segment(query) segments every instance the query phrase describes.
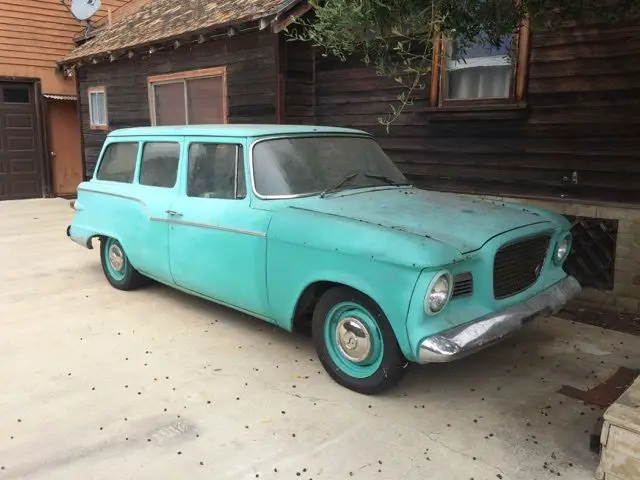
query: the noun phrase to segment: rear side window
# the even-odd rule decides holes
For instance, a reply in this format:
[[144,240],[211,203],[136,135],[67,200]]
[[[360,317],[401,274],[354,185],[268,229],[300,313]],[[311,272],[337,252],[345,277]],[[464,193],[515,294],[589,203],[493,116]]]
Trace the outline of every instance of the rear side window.
[[175,187],[180,154],[180,147],[179,143],[169,142],[153,142],[144,144],[140,174],[140,184],[143,185],[167,188]]
[[136,166],[139,144],[131,142],[124,142],[120,143],[112,143],[108,145],[104,153],[97,175],[97,179],[101,180],[125,183],[132,183]]

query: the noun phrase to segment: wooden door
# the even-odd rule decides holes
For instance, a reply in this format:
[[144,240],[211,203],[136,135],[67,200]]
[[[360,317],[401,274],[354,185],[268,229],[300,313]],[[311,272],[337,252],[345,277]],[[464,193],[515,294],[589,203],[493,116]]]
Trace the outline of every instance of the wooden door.
[[0,82],[0,199],[12,199],[42,197],[42,153],[39,148],[35,93],[32,85],[27,83]]
[[49,101],[47,109],[51,163],[53,191],[56,196],[71,196],[76,194],[78,184],[83,180],[80,131],[77,113],[77,105],[75,101],[54,101]]

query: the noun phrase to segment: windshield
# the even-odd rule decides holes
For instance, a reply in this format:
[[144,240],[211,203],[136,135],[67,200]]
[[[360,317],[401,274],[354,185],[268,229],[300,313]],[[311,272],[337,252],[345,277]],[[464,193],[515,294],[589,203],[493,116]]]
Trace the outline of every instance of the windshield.
[[333,190],[400,184],[404,185],[408,184],[407,180],[381,148],[373,139],[367,137],[345,136],[310,136],[268,140],[257,143],[253,151],[253,172],[255,187],[258,194],[265,197],[313,194]]

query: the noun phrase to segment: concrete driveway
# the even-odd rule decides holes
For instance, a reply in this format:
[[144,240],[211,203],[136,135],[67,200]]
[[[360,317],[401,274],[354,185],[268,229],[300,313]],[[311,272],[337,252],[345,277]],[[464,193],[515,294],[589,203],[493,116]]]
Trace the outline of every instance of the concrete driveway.
[[586,389],[607,377],[619,366],[637,367],[640,338],[556,319],[539,322],[506,343],[455,364],[413,367],[397,391],[378,397],[361,396],[338,386],[322,371],[310,341],[273,328],[257,320],[159,285],[127,294],[111,288],[103,277],[97,251],[83,250],[64,236],[72,212],[64,200],[0,202],[0,317],[1,321],[0,348],[0,479],[323,479],[510,479],[591,478],[599,459],[589,452],[589,434],[601,411],[555,393],[563,383]]

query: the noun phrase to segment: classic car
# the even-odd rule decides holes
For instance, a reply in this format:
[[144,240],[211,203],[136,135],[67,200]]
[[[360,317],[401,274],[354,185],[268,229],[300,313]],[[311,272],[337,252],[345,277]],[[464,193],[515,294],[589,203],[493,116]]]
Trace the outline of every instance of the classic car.
[[364,394],[378,393],[398,383],[409,363],[446,362],[458,359],[498,342],[534,318],[553,314],[581,290],[579,282],[564,272],[563,265],[571,249],[570,223],[559,215],[533,207],[415,188],[369,134],[358,130],[309,126],[263,125],[212,125],[172,127],[144,127],[113,131],[107,137],[92,178],[79,186],[73,220],[66,233],[73,241],[90,250],[98,238],[102,265],[107,281],[116,289],[132,290],[152,279],[183,291],[231,307],[286,329],[311,334],[320,361],[330,376],[341,385]]

